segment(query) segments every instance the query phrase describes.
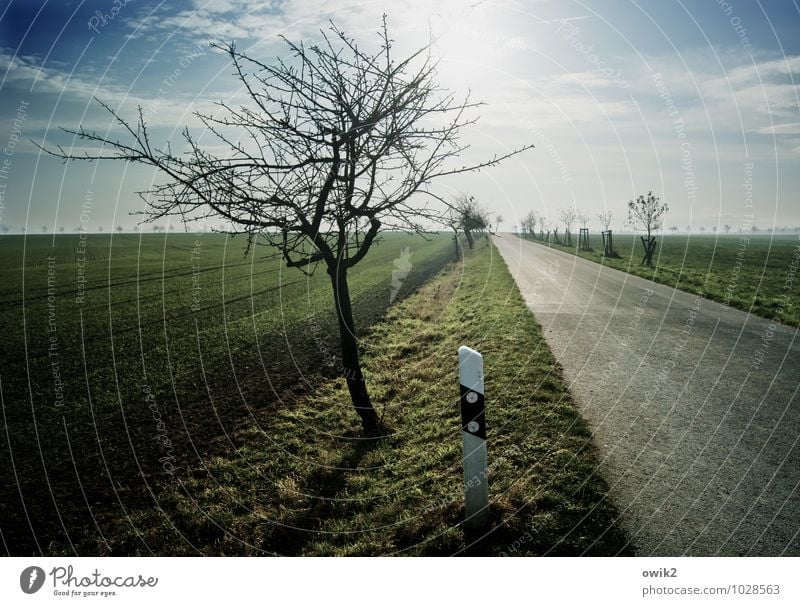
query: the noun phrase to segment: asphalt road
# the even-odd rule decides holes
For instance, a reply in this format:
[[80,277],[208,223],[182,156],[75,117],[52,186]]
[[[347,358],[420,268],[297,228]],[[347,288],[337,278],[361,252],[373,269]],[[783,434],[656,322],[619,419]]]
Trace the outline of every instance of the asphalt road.
[[503,233],[493,239],[564,370],[579,407],[592,428],[602,461],[600,471],[605,477],[639,555],[800,555],[800,341],[797,330],[771,324],[768,320]]

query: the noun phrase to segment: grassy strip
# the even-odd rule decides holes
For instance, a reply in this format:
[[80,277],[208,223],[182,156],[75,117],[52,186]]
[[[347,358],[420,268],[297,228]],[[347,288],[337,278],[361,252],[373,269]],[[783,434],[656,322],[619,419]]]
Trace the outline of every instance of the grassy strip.
[[[800,286],[795,276],[800,260],[800,249],[797,236],[762,236],[746,235],[726,236],[668,235],[659,237],[653,267],[642,266],[643,247],[637,235],[614,235],[614,247],[620,258],[607,258],[602,255],[603,246],[600,235],[590,235],[590,251],[578,251],[573,247],[550,244],[553,248],[573,253],[598,263],[692,293],[701,294],[724,304],[796,327],[800,326],[800,308],[796,301]],[[531,240],[544,245],[548,243],[537,240]]]
[[[452,265],[410,297],[391,309],[387,319],[375,325],[364,342],[366,371],[373,397],[394,433],[379,441],[363,441],[342,380],[325,382],[315,392],[257,412],[254,419],[230,437],[236,451],[214,458],[176,479],[157,509],[135,512],[132,519],[149,548],[159,553],[343,555],[480,553],[517,555],[630,553],[605,484],[597,472],[597,460],[588,429],[576,410],[557,365],[501,258],[484,240],[463,264]],[[466,540],[459,524],[463,518],[462,478],[456,350],[464,342],[483,352],[486,364],[487,414],[493,531],[475,543]],[[135,551],[139,536],[114,536],[115,547]]]

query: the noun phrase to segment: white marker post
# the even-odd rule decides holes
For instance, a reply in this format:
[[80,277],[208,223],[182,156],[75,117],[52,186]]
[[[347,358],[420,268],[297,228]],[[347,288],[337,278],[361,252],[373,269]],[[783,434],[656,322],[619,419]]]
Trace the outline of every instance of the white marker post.
[[460,403],[462,423],[462,438],[464,465],[466,527],[476,530],[485,528],[488,522],[488,512],[489,500],[486,437],[483,360],[481,354],[466,346],[460,346],[459,351]]

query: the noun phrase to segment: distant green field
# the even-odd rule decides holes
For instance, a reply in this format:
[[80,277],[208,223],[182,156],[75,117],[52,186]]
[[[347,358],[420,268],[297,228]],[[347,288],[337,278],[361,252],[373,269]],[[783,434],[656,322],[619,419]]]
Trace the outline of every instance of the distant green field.
[[[652,269],[641,265],[643,247],[638,236],[614,234],[614,247],[620,258],[603,258],[601,235],[590,235],[590,242],[593,252],[579,251],[579,255],[599,263],[693,293],[704,294],[710,298],[740,309],[793,326],[800,326],[800,309],[797,304],[797,296],[800,291],[800,240],[797,236],[733,235],[717,236],[675,235],[659,236]],[[573,250],[553,244],[556,249]]]
[[[272,249],[260,247],[245,258],[242,241],[217,234],[93,235],[82,241],[79,235],[0,237],[0,313],[2,320],[0,374],[4,431],[0,468],[0,533],[7,550],[16,555],[47,553],[109,553],[104,536],[131,530],[128,511],[159,506],[160,484],[185,482],[187,470],[201,468],[220,450],[237,451],[229,435],[252,424],[254,413],[311,390],[320,377],[335,376],[338,338],[328,277],[322,266],[310,279],[296,269],[286,269]],[[390,234],[352,271],[350,282],[357,324],[362,331],[384,315],[392,297],[392,273],[404,247],[409,247],[411,271],[400,279],[399,299],[414,291],[453,258],[452,238],[437,234],[428,241],[412,235]],[[148,553],[144,537],[123,547],[119,553]]]

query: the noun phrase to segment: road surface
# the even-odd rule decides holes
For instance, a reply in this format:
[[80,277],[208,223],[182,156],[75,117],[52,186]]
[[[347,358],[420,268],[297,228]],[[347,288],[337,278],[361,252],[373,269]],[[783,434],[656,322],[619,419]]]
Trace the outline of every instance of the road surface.
[[548,344],[563,367],[573,395],[592,430],[601,455],[601,468],[639,555],[800,555],[800,393],[800,341],[797,330],[774,325],[768,320],[504,233],[493,239],[531,309],[542,326]]

